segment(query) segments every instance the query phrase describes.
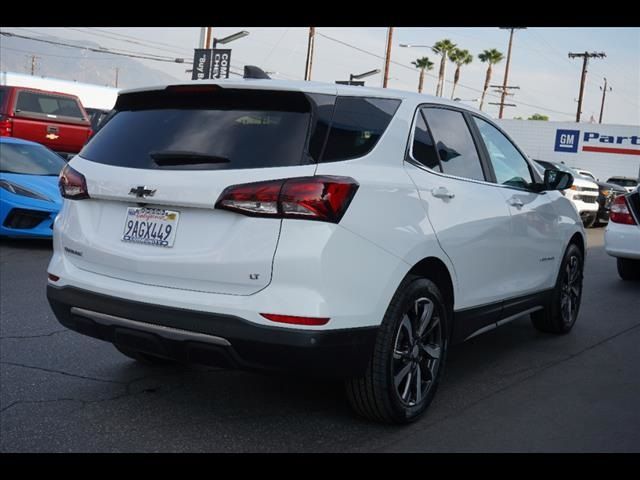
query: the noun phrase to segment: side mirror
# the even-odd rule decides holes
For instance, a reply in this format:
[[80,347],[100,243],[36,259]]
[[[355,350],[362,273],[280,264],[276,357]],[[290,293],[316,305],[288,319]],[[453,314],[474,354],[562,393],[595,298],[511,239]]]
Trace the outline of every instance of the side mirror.
[[570,188],[573,184],[574,177],[570,173],[558,170],[551,170],[547,169],[544,173],[544,190],[564,190]]

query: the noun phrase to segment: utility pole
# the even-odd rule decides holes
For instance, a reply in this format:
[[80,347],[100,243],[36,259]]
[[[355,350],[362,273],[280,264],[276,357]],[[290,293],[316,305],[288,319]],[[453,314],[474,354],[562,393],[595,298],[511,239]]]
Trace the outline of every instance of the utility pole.
[[606,76],[604,79],[604,87],[601,86],[600,88],[603,92],[601,106],[599,118],[599,124],[603,123],[602,122],[605,100],[607,89],[610,91],[613,89],[611,87],[607,87],[607,81]]
[[119,72],[119,67],[116,67],[115,70],[115,87],[118,88]]
[[204,27],[206,28],[205,33],[205,43],[203,47],[203,48],[208,49],[212,48],[211,47],[212,33],[212,27]]
[[383,82],[383,88],[387,88],[389,73],[389,67],[391,54],[392,42],[393,31],[393,27],[388,27],[387,48],[386,47],[385,64]]
[[306,64],[305,69],[305,78],[304,76],[305,81],[310,81],[311,77],[313,58],[313,54],[315,38],[315,27],[309,27],[308,47],[307,52]]
[[568,57],[571,58],[583,57],[583,66],[580,84],[579,96],[576,117],[576,122],[580,122],[581,115],[582,111],[582,106],[584,90],[585,82],[586,78],[587,68],[589,58],[602,58],[607,56],[604,52],[585,52],[583,53],[575,53],[569,52]]
[[37,59],[38,59],[42,58],[35,55],[30,55],[31,61],[30,66],[31,64],[30,69],[31,75],[34,76],[37,68]]
[[514,31],[518,29],[524,29],[524,27],[499,27],[502,29],[509,29],[510,31],[507,59],[505,67],[505,70],[502,88],[502,92],[500,104],[499,114],[499,118],[502,119],[503,115],[504,104],[507,93],[508,76],[510,64],[512,47],[513,37]]

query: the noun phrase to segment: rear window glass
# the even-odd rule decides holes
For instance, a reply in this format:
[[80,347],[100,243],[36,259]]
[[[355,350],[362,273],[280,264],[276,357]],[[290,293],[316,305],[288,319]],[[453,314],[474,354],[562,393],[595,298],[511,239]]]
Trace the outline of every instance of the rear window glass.
[[36,92],[23,91],[18,94],[16,106],[16,112],[26,112],[39,114],[61,116],[75,118],[83,121],[85,118],[76,100],[70,98],[40,93]]
[[400,100],[359,97],[337,97],[331,126],[322,158],[323,162],[339,161],[364,156],[373,149],[389,124],[400,104]]
[[131,168],[209,170],[259,168],[298,165],[312,161],[306,158],[305,149],[310,121],[310,105],[304,94],[293,92],[220,90],[206,93],[147,92],[121,96],[116,107],[117,111],[102,127],[80,153],[81,157],[100,163]]
[[0,88],[0,108],[3,108],[4,106],[5,90],[4,88]]
[[631,179],[612,178],[607,181],[610,183],[618,184],[618,185],[626,187],[633,187],[637,185],[639,183],[635,180]]

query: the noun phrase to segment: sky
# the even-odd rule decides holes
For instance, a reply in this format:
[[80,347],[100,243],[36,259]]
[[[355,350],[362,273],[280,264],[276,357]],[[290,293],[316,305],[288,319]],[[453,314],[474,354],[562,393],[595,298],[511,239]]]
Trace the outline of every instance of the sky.
[[[640,125],[640,28],[531,28],[515,31],[508,84],[520,87],[508,101],[517,107],[505,107],[505,118],[527,117],[535,113],[547,115],[554,121],[575,121],[583,59],[568,59],[568,52],[605,52],[606,58],[590,60],[585,88],[582,121],[588,121],[593,116],[597,122],[602,96],[601,88],[605,76],[612,90],[607,92],[603,123]],[[440,58],[427,47],[403,48],[399,44],[432,45],[439,40],[447,38],[474,55],[474,61],[463,68],[455,96],[471,105],[478,106],[487,65],[480,62],[476,55],[485,49],[496,48],[506,55],[509,32],[496,28],[463,28],[445,27],[413,28],[395,27],[393,36],[389,88],[417,91],[419,71],[410,64],[415,58],[426,56],[436,65],[425,79],[424,93],[434,94]],[[232,64],[239,72],[245,64],[257,65],[281,79],[304,79],[308,27],[240,27],[213,27],[213,36],[220,38],[241,30],[248,30],[251,35],[228,44],[226,48],[232,48]],[[312,80],[331,82],[348,79],[350,73],[360,73],[383,67],[387,31],[386,27],[375,28],[317,27]],[[135,52],[191,58],[199,40],[200,28],[31,28],[27,29],[8,28],[3,30],[30,35],[53,35],[75,42],[91,40],[107,48],[117,48]],[[179,80],[191,79],[185,71],[190,65],[141,60],[150,67],[164,71]],[[447,62],[444,96],[450,97],[455,64]],[[505,65],[505,60],[494,67],[491,84],[502,84]],[[382,86],[382,73],[365,79],[368,86]],[[497,117],[498,106],[486,105],[484,111]],[[499,98],[489,97],[487,101],[496,102]]]

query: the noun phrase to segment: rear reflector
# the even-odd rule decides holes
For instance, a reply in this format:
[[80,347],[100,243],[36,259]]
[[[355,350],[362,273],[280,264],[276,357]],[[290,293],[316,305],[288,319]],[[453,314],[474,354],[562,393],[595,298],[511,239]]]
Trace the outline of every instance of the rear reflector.
[[228,210],[250,216],[281,218],[298,218],[338,223],[346,211],[359,186],[355,180],[349,177],[327,176],[314,176],[283,179],[230,186],[223,191],[215,205],[216,208]]
[[50,273],[48,273],[48,279],[54,282],[56,282],[61,278],[57,276]]
[[324,325],[329,322],[330,318],[324,317],[305,317],[273,314],[269,314],[261,313],[260,315],[274,322],[290,324],[303,325],[313,326]]
[[610,221],[621,224],[635,225],[636,223],[628,207],[626,199],[624,195],[619,195],[621,196],[616,197],[612,204],[610,208]]
[[77,200],[89,198],[85,177],[83,175],[72,168],[67,164],[60,173],[59,178],[59,187],[62,197],[69,199],[73,199]]

